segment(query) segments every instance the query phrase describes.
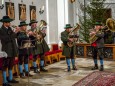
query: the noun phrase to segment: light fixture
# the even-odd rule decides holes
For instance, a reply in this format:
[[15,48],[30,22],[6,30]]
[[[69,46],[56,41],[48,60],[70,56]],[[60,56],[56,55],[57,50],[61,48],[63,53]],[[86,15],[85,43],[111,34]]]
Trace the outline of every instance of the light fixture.
[[40,9],[39,13],[42,14],[43,14],[44,10],[44,6],[43,5]]
[[4,7],[4,0],[1,0],[0,3],[1,7],[0,5],[0,9],[3,9]]

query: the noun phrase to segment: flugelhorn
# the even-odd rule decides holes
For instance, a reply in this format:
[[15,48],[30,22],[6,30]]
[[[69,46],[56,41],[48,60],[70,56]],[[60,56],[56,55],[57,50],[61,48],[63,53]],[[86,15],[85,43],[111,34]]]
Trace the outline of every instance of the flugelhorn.
[[77,42],[78,38],[78,35],[76,34],[78,30],[80,27],[81,26],[77,23],[76,25],[70,33],[69,32],[68,39],[71,38],[75,39],[74,40],[73,42],[69,41],[71,42],[67,42],[67,44],[70,48],[71,47],[74,45],[74,42]]

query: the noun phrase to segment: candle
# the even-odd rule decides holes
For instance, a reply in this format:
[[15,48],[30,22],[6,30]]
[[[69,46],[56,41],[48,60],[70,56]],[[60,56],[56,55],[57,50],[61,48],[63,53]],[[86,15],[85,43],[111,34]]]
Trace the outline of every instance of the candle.
[[43,5],[41,10],[44,10],[44,5]]
[[4,0],[2,0],[2,4],[4,4]]

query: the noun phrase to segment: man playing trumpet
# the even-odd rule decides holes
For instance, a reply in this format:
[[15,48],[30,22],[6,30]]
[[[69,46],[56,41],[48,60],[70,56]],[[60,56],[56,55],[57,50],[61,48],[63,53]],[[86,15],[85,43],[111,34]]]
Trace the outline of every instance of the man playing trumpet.
[[[27,22],[23,21],[19,23],[21,24],[19,25],[20,29],[20,30],[17,34],[17,39],[19,50],[19,57],[18,55],[19,61],[19,67],[20,77],[23,78],[25,78],[23,77],[30,75],[28,76],[32,76],[33,75],[29,74],[29,70],[28,67],[29,69],[28,64],[28,58],[30,54],[30,47],[28,42],[29,42],[29,37],[26,30],[27,30],[27,25],[29,25],[25,23]],[[23,64],[24,61],[24,64],[25,76],[24,76],[22,64]],[[26,43],[28,43],[27,45],[29,45],[27,47],[23,45]]]
[[[1,86],[12,86],[8,83],[18,83],[18,81],[14,80],[13,77],[12,69],[15,58],[16,56],[17,58],[18,50],[16,43],[16,40],[15,40],[17,36],[16,37],[16,33],[14,33],[11,27],[10,21],[11,22],[14,20],[9,18],[11,17],[7,16],[3,16],[3,17],[0,21],[1,22],[3,23],[2,27],[0,29],[0,38],[2,46],[2,51],[6,52],[7,54],[7,58],[3,58],[2,72],[3,78],[3,85]],[[8,75],[9,75],[7,79],[6,71],[8,67]]]
[[[45,38],[46,34],[43,30],[43,33],[41,30],[37,30],[42,28],[41,27],[37,27],[37,21],[33,20],[31,20],[29,24],[31,27],[30,31],[32,32],[28,32],[31,34],[30,37],[31,40],[35,40],[33,43],[34,46],[35,44],[35,48],[32,50],[34,51],[33,54],[33,60],[34,72],[37,73],[38,72],[37,69],[36,61],[39,54],[40,58],[40,71],[44,72],[48,72],[47,71],[44,67],[45,54],[44,56],[45,52],[48,52],[49,50],[49,48],[45,40],[44,41],[44,36]],[[41,42],[38,43],[38,36],[42,37],[41,36],[43,37]],[[40,36],[39,34],[40,31]]]
[[[94,60],[94,67],[92,68],[92,70],[95,70],[98,69],[97,54],[99,55],[99,59],[100,59],[100,69],[98,70],[103,71],[104,70],[104,67],[103,67],[103,58],[104,58],[104,56],[103,53],[104,51],[103,51],[103,48],[104,48],[104,32],[100,30],[102,29],[102,24],[100,22],[97,22],[95,24],[94,30],[90,32],[90,36],[94,38],[90,38],[90,40],[89,41],[91,41],[91,46],[92,46],[92,55],[93,55],[93,60]],[[93,39],[97,39],[95,41],[92,41]],[[92,40],[91,40],[92,39]]]

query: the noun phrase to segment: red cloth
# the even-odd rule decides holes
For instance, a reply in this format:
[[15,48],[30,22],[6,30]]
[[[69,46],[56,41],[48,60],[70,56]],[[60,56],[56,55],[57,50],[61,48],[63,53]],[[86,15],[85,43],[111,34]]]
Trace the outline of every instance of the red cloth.
[[95,42],[91,44],[94,48],[95,47],[97,46],[97,43]]
[[46,51],[45,56],[50,55],[53,53],[51,52],[47,52]]
[[16,63],[17,65],[19,61],[17,60],[19,59],[15,59],[14,62],[14,66]]
[[33,55],[32,54],[29,56],[29,60],[32,60],[33,59]]
[[54,44],[52,45],[53,47],[53,51],[60,49],[58,48],[58,44]]
[[1,58],[0,58],[0,71],[2,68],[3,59]]

